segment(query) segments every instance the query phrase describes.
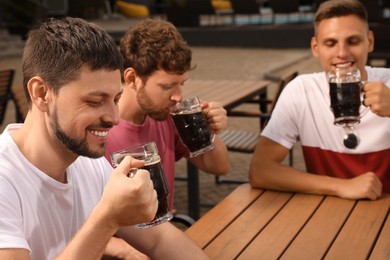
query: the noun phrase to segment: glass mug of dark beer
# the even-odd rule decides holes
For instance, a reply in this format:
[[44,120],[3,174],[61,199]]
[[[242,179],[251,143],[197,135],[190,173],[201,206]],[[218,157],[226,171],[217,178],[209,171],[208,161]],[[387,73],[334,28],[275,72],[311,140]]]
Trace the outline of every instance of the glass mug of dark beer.
[[[168,202],[169,190],[166,179],[164,171],[162,166],[161,161],[156,144],[153,142],[148,143],[130,148],[128,148],[115,152],[111,156],[112,164],[114,168],[122,161],[125,156],[129,155],[136,159],[144,160],[145,164],[142,169],[148,170],[155,189],[157,193],[158,201],[158,209],[155,218],[150,222],[135,225],[137,226],[135,227],[140,229],[145,228],[152,227],[165,222],[171,220],[173,216],[169,209]],[[133,169],[131,170],[135,171],[138,169]]]
[[355,68],[346,67],[348,68],[337,68],[328,72],[328,78],[330,89],[331,108],[335,117],[334,122],[335,125],[348,125],[356,124],[360,122],[360,115],[359,110],[361,103],[361,89],[362,85],[360,75],[360,71]]
[[174,123],[179,134],[183,142],[190,151],[190,157],[195,157],[214,148],[213,141],[214,137],[211,133],[208,126],[207,120],[204,114],[203,114],[200,101],[198,97],[190,97],[178,103],[171,108],[171,112]]
[[334,116],[334,124],[344,127],[345,133],[343,142],[345,147],[352,149],[356,148],[359,142],[357,135],[355,133],[354,126],[360,123],[360,107],[362,103],[362,91],[361,93],[362,85],[360,71],[356,68],[347,67],[345,68],[337,68],[328,72],[327,74],[330,90],[329,89],[330,99],[330,106]]

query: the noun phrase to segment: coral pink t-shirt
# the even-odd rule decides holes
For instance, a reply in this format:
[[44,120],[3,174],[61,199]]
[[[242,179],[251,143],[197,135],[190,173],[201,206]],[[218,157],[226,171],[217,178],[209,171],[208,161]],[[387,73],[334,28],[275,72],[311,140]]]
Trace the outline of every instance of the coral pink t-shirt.
[[175,162],[184,157],[189,157],[189,152],[181,140],[178,134],[171,118],[163,121],[158,121],[146,116],[144,124],[140,125],[133,124],[121,119],[118,125],[112,128],[109,133],[106,148],[107,146],[105,157],[111,162],[110,154],[116,151],[154,141],[157,145],[162,164],[165,172],[168,185],[170,190],[169,201],[170,208],[172,209],[173,205],[174,191],[174,182]]

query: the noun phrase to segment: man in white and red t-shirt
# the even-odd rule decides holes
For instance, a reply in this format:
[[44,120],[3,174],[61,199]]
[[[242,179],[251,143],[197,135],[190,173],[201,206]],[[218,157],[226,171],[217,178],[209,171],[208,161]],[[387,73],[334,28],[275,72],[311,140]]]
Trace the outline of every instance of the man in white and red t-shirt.
[[[250,182],[253,187],[307,193],[333,195],[350,199],[359,199],[366,198],[374,200],[381,196],[382,192],[390,193],[390,70],[383,68],[373,68],[365,66],[368,54],[374,47],[374,34],[368,29],[367,14],[363,5],[357,0],[333,0],[322,3],[315,16],[315,35],[312,39],[311,46],[313,55],[318,58],[323,68],[324,72],[301,75],[288,84],[279,99],[270,121],[262,133],[250,166]],[[330,107],[329,87],[325,72],[339,67],[353,67],[359,69],[363,81],[369,81],[363,86],[364,98],[363,105],[360,109],[361,122],[354,129],[359,142],[353,150],[343,145],[344,128],[333,124],[334,117]],[[301,141],[307,173],[281,164],[290,149],[297,140]]]

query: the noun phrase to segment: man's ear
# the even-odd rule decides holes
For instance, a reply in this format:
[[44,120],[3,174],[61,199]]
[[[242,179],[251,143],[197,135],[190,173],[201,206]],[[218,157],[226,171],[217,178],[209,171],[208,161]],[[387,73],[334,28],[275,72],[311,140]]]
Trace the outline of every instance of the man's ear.
[[40,110],[43,112],[46,112],[48,108],[48,102],[50,98],[49,95],[50,92],[47,86],[44,81],[41,77],[36,76],[32,78],[28,82],[27,86],[31,99],[33,105],[34,105]]
[[314,35],[311,39],[311,44],[310,42],[311,47],[311,51],[313,56],[316,57],[318,57],[318,44],[315,36]]
[[369,31],[368,34],[368,43],[369,43],[368,47],[368,51],[369,53],[373,51],[374,49],[374,45],[375,39],[373,31]]
[[130,67],[129,67],[125,69],[123,73],[124,81],[125,83],[130,85],[134,85],[135,81],[137,75],[134,69]]

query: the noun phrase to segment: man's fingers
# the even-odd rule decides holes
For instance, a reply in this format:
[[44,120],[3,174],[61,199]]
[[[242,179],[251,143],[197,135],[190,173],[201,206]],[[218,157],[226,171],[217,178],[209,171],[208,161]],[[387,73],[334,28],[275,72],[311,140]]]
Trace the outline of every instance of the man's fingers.
[[136,159],[130,156],[125,156],[120,162],[118,166],[116,168],[115,172],[126,175],[127,176],[132,173],[134,178],[134,172],[136,172],[137,171],[133,168],[139,168],[143,166],[144,165],[144,161]]

